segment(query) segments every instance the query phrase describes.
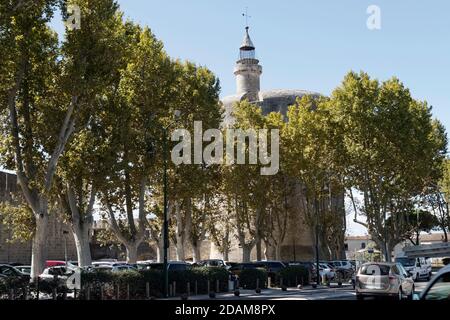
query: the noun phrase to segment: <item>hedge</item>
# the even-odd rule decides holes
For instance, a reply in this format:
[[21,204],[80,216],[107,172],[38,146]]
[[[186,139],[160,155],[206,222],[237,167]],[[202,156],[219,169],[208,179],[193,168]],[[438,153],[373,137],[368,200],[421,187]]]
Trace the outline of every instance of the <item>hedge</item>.
[[283,285],[290,286],[301,284],[305,285],[309,284],[309,271],[306,267],[302,266],[289,266],[279,271],[277,279],[278,285],[281,277],[283,280]]
[[259,288],[263,289],[267,287],[267,280],[268,276],[266,271],[262,269],[243,269],[239,275],[239,286],[245,289],[256,289],[257,287],[257,279],[259,279]]
[[[85,270],[81,272],[81,289],[76,292],[77,299],[103,300],[118,299],[122,300],[131,299],[135,299],[139,300],[148,298],[146,296],[159,298],[163,296],[164,279],[162,270],[150,270],[113,272],[93,269],[95,270]],[[190,294],[208,294],[208,289],[211,291],[217,291],[217,282],[219,285],[219,292],[224,292],[228,290],[228,282],[230,275],[228,271],[222,268],[212,267],[199,267],[184,271],[169,271],[169,285],[175,285],[176,291],[176,295],[187,294],[188,284],[190,288]],[[37,288],[36,283],[24,283],[17,280],[5,278],[0,278],[0,298],[8,298],[12,288],[15,294],[15,298],[19,299],[28,292],[32,298],[36,296],[36,291],[51,296],[54,294],[56,288],[57,298],[65,298],[68,291],[65,280],[61,279],[55,281],[54,279],[40,280]],[[261,280],[261,285],[265,282]]]
[[[89,288],[89,299],[100,299],[103,294],[103,299],[110,299],[114,298],[125,299],[145,299],[147,295],[147,283],[150,297],[162,297],[164,285],[163,270],[151,270],[111,272],[98,271],[82,272],[82,286],[81,299],[87,299],[87,288]],[[204,294],[208,293],[208,281],[210,291],[216,291],[216,284],[219,280],[219,292],[227,291],[228,287],[229,272],[222,268],[212,267],[202,267],[184,271],[169,271],[169,285],[175,285],[176,295],[187,293],[188,283],[190,284],[190,293]]]
[[43,279],[39,278],[38,280],[31,283],[29,282],[29,278],[25,277],[24,278],[14,277],[10,277],[6,278],[0,278],[0,299],[5,298],[9,298],[10,294],[13,294],[14,299],[25,299],[26,296],[33,298],[36,298],[38,291],[42,298],[42,294],[49,296],[53,296],[56,292],[57,295],[56,298],[60,299],[64,297],[68,292],[65,281],[61,279],[57,279],[51,278]]

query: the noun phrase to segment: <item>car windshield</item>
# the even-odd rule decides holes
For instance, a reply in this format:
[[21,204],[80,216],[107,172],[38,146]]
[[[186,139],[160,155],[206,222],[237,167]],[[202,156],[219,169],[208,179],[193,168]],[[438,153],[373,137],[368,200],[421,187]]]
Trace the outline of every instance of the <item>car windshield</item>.
[[390,270],[390,266],[386,265],[368,264],[370,265],[365,265],[361,267],[360,272],[361,275],[380,275],[384,276],[389,275]]
[[404,257],[400,258],[396,258],[396,262],[401,264],[406,267],[414,266],[415,264],[415,259],[413,258],[407,258]]

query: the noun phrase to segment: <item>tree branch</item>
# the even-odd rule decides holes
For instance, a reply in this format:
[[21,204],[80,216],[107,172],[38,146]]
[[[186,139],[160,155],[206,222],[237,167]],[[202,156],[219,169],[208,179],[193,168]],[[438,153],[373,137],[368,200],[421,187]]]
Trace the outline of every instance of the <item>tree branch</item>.
[[58,141],[56,146],[49,161],[49,162],[45,179],[45,189],[47,192],[50,190],[57,165],[58,161],[62,154],[65,148],[65,146],[73,132],[75,128],[75,119],[72,117],[74,109],[78,101],[78,97],[73,95],[72,100],[66,113],[66,115],[58,137]]

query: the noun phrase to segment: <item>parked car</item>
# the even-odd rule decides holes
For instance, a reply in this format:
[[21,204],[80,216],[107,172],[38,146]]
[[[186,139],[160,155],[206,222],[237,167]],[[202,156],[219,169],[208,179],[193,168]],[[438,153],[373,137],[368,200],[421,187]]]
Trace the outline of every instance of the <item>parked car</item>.
[[96,264],[98,265],[94,265],[92,269],[89,270],[92,271],[94,270],[97,271],[105,271],[112,272],[113,270],[113,266],[110,264]]
[[225,263],[230,267],[228,268],[232,268],[232,267],[237,265],[240,263],[235,262],[225,261]]
[[260,263],[238,263],[230,268],[229,270],[231,273],[232,274],[239,277],[240,273],[244,270],[253,269],[261,269],[266,270],[265,266]]
[[414,281],[418,281],[422,279],[428,281],[431,279],[432,271],[432,267],[429,259],[421,258],[409,258],[404,256],[396,257],[395,262],[400,263],[404,268],[412,277]]
[[66,266],[66,262],[65,261],[53,260],[47,260],[46,263],[46,268],[48,268],[58,266]]
[[136,265],[135,265],[138,270],[144,270],[149,269],[149,267],[152,263],[156,263],[155,262],[154,260],[144,260],[140,261],[137,261]]
[[97,262],[104,263],[116,263],[119,261],[116,259],[103,258],[105,259],[101,259],[97,260]]
[[151,264],[155,262],[151,261],[153,262],[138,261],[136,265],[135,265],[138,271],[139,270],[146,270],[150,269]]
[[63,280],[67,279],[69,276],[73,274],[74,270],[66,267],[67,266],[57,266],[53,267],[45,268],[41,275],[39,275],[39,278],[45,280],[50,280],[56,278]]
[[17,269],[23,273],[23,274],[30,275],[31,273],[31,266],[22,266],[24,265],[15,267]]
[[96,267],[105,266],[111,266],[115,263],[117,262],[107,261],[93,261],[92,264],[92,266]]
[[450,301],[450,265],[447,265],[440,270],[433,278],[431,281],[425,288],[422,292],[419,298],[421,300],[443,300]]
[[351,261],[343,260],[339,260],[337,261],[333,261],[329,262],[334,268],[339,269],[349,270],[354,269],[353,265],[349,262]]
[[203,260],[196,263],[195,265],[199,266],[214,267],[223,267],[221,268],[229,269],[230,267],[224,260],[218,259],[210,259],[206,260]]
[[20,280],[28,280],[30,279],[29,275],[25,274],[15,267],[11,266],[12,265],[2,264],[4,265],[0,265],[0,276],[3,278],[16,278]]
[[113,272],[126,271],[136,271],[138,270],[136,266],[127,264],[117,264],[112,266],[112,270]]
[[315,265],[313,262],[297,261],[292,261],[287,265],[292,266],[300,266],[304,267],[308,270],[310,278],[310,279],[312,282],[316,282],[316,277],[317,277],[315,269]]
[[319,273],[322,278],[325,276],[328,280],[332,280],[335,278],[336,274],[334,267],[327,263],[319,263]]
[[7,265],[15,267],[23,265],[23,263],[13,262],[0,262],[0,265]]
[[286,268],[286,266],[283,262],[279,261],[259,261],[254,263],[260,263],[265,269],[266,269],[268,277],[269,277],[273,280],[275,280],[277,275],[282,269]]
[[412,299],[413,297],[415,287],[413,279],[408,274],[401,264],[397,263],[379,263],[371,262],[364,264],[360,267],[356,276],[355,286],[357,299],[361,300],[368,296],[374,296],[393,297],[401,300],[405,298]]
[[[168,264],[168,270],[171,271],[183,271],[187,270],[191,268],[191,265],[185,262],[179,261],[169,261]],[[164,270],[164,264],[162,263],[153,263],[149,265],[149,268],[155,270]]]

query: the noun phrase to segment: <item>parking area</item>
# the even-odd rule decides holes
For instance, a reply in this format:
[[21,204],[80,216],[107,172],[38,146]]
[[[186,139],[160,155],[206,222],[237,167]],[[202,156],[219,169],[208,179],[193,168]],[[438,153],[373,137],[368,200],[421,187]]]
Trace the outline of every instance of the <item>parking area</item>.
[[[278,288],[265,289],[259,294],[254,291],[256,290],[240,290],[240,296],[235,296],[233,292],[217,294],[215,298],[211,298],[207,295],[190,296],[188,300],[230,300],[234,301],[239,300],[356,300],[356,295],[355,291],[351,285],[343,285],[342,287],[334,286],[329,287],[323,286],[317,288],[307,287],[300,289],[293,287],[287,288],[286,292]],[[415,283],[415,293],[418,294],[425,288],[428,282],[422,281]],[[172,298],[171,300],[180,300],[180,298]]]

